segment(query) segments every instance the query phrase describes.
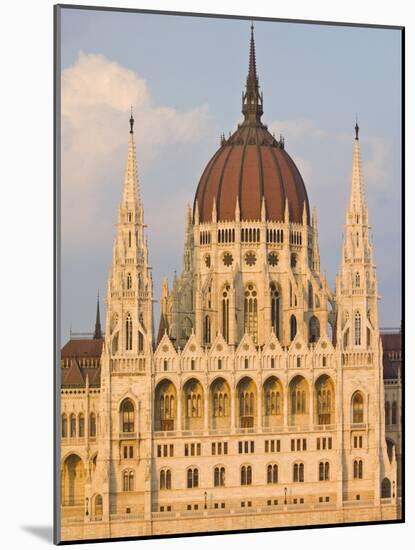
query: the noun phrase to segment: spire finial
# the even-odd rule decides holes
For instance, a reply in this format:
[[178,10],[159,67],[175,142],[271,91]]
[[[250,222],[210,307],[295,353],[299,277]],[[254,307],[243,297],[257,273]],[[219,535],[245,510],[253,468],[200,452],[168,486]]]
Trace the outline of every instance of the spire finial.
[[97,300],[96,319],[94,335],[94,339],[97,339],[102,338],[102,333],[100,319],[99,297],[99,289],[97,295]]
[[256,68],[256,63],[255,46],[253,21],[251,21],[251,34],[250,38],[249,61],[248,74],[246,84],[246,90],[243,94],[242,105],[242,111],[245,117],[245,121],[248,122],[259,123],[263,112],[263,98],[259,91],[259,86]]
[[355,140],[358,140],[359,138],[359,132],[358,117],[356,112],[356,116],[355,133]]
[[130,134],[133,134],[134,119],[133,116],[133,107],[131,104],[131,115],[129,120],[130,126]]

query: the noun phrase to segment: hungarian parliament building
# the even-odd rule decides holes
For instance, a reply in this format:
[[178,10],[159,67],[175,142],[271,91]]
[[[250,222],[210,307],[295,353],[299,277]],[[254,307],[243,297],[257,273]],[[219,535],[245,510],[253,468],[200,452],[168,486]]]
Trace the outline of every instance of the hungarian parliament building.
[[182,272],[170,284],[163,279],[158,330],[153,330],[153,282],[137,168],[133,114],[129,122],[126,166],[106,298],[105,332],[101,327],[98,304],[94,336],[72,337],[61,349],[60,380],[60,419],[61,463],[60,520],[62,540],[144,536],[392,520],[401,518],[401,330],[381,332],[378,317],[378,285],[362,173],[358,124],[351,135],[354,146],[349,202],[345,205],[345,221],[341,257],[334,291],[329,287],[320,265],[316,210],[311,212],[305,184],[281,137],[277,139],[262,121],[264,103],[257,76],[254,37],[251,27],[248,74],[242,100],[243,120],[228,138],[221,137],[219,149],[207,163],[186,216]]

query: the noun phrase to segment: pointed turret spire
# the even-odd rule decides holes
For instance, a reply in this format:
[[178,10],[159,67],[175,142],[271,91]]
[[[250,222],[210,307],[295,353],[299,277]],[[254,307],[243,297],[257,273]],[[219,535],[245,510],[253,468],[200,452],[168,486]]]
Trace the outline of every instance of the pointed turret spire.
[[131,106],[131,116],[129,120],[130,128],[128,144],[128,151],[125,171],[125,175],[123,195],[123,200],[124,204],[133,207],[139,204],[140,200],[139,193],[138,175],[136,155],[136,151],[133,128],[134,124],[133,112]]
[[98,339],[102,338],[102,334],[100,318],[99,296],[99,291],[97,297],[96,320],[94,334],[94,339]]
[[358,214],[362,215],[366,209],[363,180],[361,167],[359,133],[359,127],[356,120],[355,130],[354,153],[353,157],[352,178],[352,185],[349,206],[349,213],[354,215]]
[[258,78],[256,70],[255,41],[254,43],[254,28],[252,22],[251,27],[251,32],[249,56],[249,63],[248,74],[246,84],[246,90],[242,97],[242,111],[245,117],[245,122],[250,123],[260,123],[263,112],[263,98],[262,93],[259,92],[259,87]]

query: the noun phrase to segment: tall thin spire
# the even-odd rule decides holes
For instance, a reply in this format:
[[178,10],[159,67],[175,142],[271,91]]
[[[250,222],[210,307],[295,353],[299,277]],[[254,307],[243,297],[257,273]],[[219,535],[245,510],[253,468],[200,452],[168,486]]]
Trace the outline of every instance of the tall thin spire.
[[99,291],[97,297],[96,320],[94,335],[94,339],[97,339],[102,338],[102,334],[100,318],[99,296]]
[[245,117],[245,122],[250,123],[257,124],[261,122],[261,117],[263,113],[263,98],[262,93],[259,92],[259,86],[256,65],[255,45],[254,36],[254,27],[252,22],[251,25],[250,47],[249,52],[249,61],[248,74],[246,82],[246,90],[242,97],[242,111]]
[[136,155],[136,151],[133,128],[134,124],[133,112],[131,106],[131,115],[129,120],[130,128],[128,144],[128,151],[125,172],[123,199],[124,204],[129,204],[130,208],[139,204],[140,200],[139,194],[138,175]]
[[354,215],[357,214],[361,214],[366,210],[366,206],[364,192],[363,175],[362,175],[360,154],[359,127],[356,120],[355,131],[354,150],[352,172],[352,182],[349,206],[349,213]]

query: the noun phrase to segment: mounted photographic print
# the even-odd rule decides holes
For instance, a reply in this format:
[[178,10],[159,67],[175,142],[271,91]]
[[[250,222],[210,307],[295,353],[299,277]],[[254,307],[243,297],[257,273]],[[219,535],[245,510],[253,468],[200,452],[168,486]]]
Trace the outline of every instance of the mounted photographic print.
[[403,521],[402,344],[402,196],[403,28],[367,26],[71,6],[55,6],[56,162],[56,364],[55,543],[364,524]]

